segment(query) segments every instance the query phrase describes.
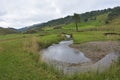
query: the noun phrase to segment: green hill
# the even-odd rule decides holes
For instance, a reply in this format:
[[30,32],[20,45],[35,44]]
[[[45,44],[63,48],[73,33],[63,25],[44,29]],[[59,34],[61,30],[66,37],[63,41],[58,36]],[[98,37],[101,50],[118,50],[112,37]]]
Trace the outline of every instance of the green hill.
[[[113,8],[112,9],[110,8],[102,10],[98,10],[84,13],[80,14],[81,22],[80,21],[80,26],[85,26],[89,24],[89,26],[94,26],[92,27],[97,26],[101,26],[106,24],[110,24],[113,19],[118,18],[119,17],[116,17],[120,15],[120,7],[117,7]],[[68,16],[66,17],[57,19],[49,21],[45,23],[39,24],[35,24],[31,26],[20,29],[20,31],[27,31],[32,30],[39,31],[42,29],[40,28],[46,27],[50,28],[51,27],[56,27],[60,25],[65,26],[63,25],[67,26],[72,25],[70,24],[74,23],[73,16]]]
[[15,29],[13,28],[4,28],[0,27],[0,35],[5,34],[11,34],[19,32]]

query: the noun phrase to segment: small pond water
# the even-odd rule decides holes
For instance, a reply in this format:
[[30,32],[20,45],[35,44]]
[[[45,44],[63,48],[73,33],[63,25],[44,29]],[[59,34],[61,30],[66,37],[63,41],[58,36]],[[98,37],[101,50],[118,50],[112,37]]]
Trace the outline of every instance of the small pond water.
[[91,59],[88,58],[84,55],[85,54],[76,49],[69,47],[69,45],[73,44],[73,40],[69,40],[67,41],[62,41],[58,44],[54,44],[49,47],[48,48],[43,50],[42,52],[43,54],[42,53],[42,58],[46,63],[54,65],[54,66],[60,70],[64,70],[62,71],[66,74],[70,74],[78,72],[84,72],[95,71],[95,72],[97,71],[102,72],[107,69],[109,68],[113,61],[115,61],[116,63],[118,56],[118,54],[112,53],[105,56],[104,58],[93,64],[91,60]]

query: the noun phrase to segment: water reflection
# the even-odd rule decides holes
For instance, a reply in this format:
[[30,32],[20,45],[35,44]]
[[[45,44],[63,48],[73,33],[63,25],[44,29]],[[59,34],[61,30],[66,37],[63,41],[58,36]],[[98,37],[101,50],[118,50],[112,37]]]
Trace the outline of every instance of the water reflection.
[[58,44],[54,44],[47,49],[46,49],[42,51],[43,53],[42,57],[43,59],[46,63],[55,65],[57,68],[64,71],[64,73],[70,74],[78,72],[84,72],[95,71],[95,72],[97,71],[102,72],[107,69],[109,68],[113,61],[116,62],[118,57],[118,54],[112,53],[105,56],[105,57],[94,64],[92,62],[89,58],[85,57],[85,55],[83,53],[76,49],[72,48],[69,47],[70,44],[73,44],[73,40],[68,40],[70,41],[62,41]]
[[71,40],[69,41],[63,41],[58,44],[55,44],[51,46],[47,49],[43,51],[44,54],[43,55],[44,59],[53,60],[62,62],[67,63],[73,63],[77,64],[80,63],[91,62],[91,60],[84,56],[84,54],[78,50],[73,48],[71,48],[68,46],[74,42]]

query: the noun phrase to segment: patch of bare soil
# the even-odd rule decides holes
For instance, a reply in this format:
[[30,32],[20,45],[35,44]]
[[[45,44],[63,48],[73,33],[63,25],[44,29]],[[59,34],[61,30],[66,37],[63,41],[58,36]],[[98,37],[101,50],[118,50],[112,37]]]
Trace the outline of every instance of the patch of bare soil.
[[84,53],[86,57],[90,58],[93,62],[96,62],[103,58],[104,56],[110,53],[120,53],[120,42],[118,41],[97,41],[95,42],[90,42],[79,44],[74,44],[69,47],[71,47],[79,49],[80,51]]

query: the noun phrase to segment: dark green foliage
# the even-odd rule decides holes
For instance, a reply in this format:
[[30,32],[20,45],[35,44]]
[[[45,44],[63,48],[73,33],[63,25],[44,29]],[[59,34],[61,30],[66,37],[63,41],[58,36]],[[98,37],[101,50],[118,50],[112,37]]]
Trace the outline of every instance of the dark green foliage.
[[108,16],[107,22],[108,21],[109,21],[113,19],[118,16],[120,16],[120,7],[115,7],[115,8],[111,10],[111,12]]
[[86,21],[84,22],[92,20],[96,20],[96,16],[98,16],[109,12],[111,9],[104,9],[106,10],[101,10],[88,12],[81,14],[80,18],[81,16],[81,21]]
[[42,26],[54,26],[63,24],[67,24],[71,22],[72,21],[72,17],[71,16],[67,16],[67,17],[57,19],[49,21],[46,23],[42,24]]
[[120,7],[115,7],[109,15],[110,16],[116,16],[120,15]]

